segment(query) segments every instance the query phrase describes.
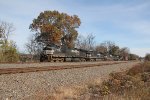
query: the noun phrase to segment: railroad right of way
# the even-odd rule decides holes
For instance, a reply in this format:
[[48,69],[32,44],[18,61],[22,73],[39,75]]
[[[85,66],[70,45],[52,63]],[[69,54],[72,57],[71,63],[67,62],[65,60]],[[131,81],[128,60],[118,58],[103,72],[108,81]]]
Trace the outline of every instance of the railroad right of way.
[[39,66],[34,67],[35,63],[34,62],[32,66],[30,65],[32,67],[23,67],[22,68],[23,64],[17,64],[21,66],[17,67],[14,67],[16,66],[9,68],[10,67],[6,68],[8,67],[4,68],[5,67],[1,68],[0,69],[0,75],[5,74],[9,74],[24,73],[35,72],[44,71],[59,70],[70,69],[79,68],[92,67],[96,66],[109,65],[124,63],[128,63],[124,61],[120,62],[115,61],[111,62],[97,62],[93,63],[95,62],[85,63],[69,63],[69,64],[67,63],[63,65],[64,64],[60,65],[57,65],[57,67],[55,63],[55,66],[50,65],[48,66],[43,66],[39,67]]
[[[60,70],[44,71],[35,72],[25,73],[8,74],[4,74],[0,75],[0,100],[4,100],[8,99],[13,100],[34,100],[32,99],[36,97],[40,98],[45,97],[49,95],[58,87],[70,87],[76,85],[78,86],[88,84],[86,83],[94,82],[94,80],[101,79],[106,79],[110,73],[114,72],[118,72],[127,70],[135,65],[139,63],[140,62],[127,62],[125,63],[113,64],[109,65],[97,66],[80,68],[76,68],[64,70]],[[36,100],[38,99],[33,99]]]

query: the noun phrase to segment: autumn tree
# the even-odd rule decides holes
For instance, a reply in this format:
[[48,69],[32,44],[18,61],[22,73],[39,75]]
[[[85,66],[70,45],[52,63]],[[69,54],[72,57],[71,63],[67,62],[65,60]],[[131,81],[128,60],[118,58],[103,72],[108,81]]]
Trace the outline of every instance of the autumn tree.
[[37,35],[36,40],[37,42],[41,42],[45,44],[46,45],[50,44],[54,44],[59,46],[63,45],[63,47],[70,48],[74,47],[74,42],[76,39],[78,35],[78,33],[76,29],[77,28],[79,27],[81,23],[80,20],[77,15],[75,15],[71,16],[65,13],[61,13],[57,11],[43,11],[45,12],[41,12],[37,18],[35,18],[29,28],[30,29],[33,31],[35,31]]

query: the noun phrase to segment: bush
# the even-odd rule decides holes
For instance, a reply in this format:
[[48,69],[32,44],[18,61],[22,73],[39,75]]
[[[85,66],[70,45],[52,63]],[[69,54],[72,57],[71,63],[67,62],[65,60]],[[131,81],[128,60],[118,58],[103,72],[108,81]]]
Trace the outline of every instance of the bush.
[[12,43],[8,43],[3,45],[0,47],[0,62],[15,62],[19,61],[19,57],[18,52],[15,46],[14,47]]
[[130,69],[129,70],[127,73],[129,75],[136,75],[136,74],[144,72],[144,66],[141,64],[139,64],[135,66]]
[[150,54],[146,54],[145,59],[146,61],[150,61]]
[[150,72],[150,62],[145,62],[143,66],[144,66],[144,72]]

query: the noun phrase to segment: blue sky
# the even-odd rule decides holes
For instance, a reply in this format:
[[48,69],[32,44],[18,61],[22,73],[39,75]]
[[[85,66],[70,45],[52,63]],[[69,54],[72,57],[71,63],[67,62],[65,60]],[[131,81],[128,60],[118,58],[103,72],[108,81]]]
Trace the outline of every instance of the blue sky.
[[27,43],[29,38],[33,33],[29,31],[29,26],[32,22],[32,20],[38,16],[40,12],[42,12],[46,10],[57,10],[60,12],[64,12],[70,15],[74,15],[74,14],[78,15],[81,20],[81,25],[78,30],[79,34],[86,35],[92,33],[96,37],[95,39],[97,44],[102,42],[105,41],[109,40],[114,42],[121,47],[128,47],[130,48],[130,52],[133,53],[137,54],[141,56],[145,56],[146,53],[150,53],[150,1],[148,0],[0,0],[0,20],[8,22],[13,23],[16,29],[15,32],[11,35],[11,39],[15,41],[19,49],[19,50],[23,52],[25,47],[25,43]]

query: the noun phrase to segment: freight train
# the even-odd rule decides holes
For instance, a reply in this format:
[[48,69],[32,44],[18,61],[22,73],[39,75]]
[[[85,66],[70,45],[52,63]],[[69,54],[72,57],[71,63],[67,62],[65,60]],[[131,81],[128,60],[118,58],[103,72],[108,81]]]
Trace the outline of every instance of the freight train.
[[103,55],[103,57],[95,53],[95,52],[91,50],[87,51],[89,50],[80,49],[76,48],[70,49],[65,50],[65,52],[62,52],[61,48],[56,46],[46,46],[43,50],[41,54],[40,55],[40,62],[45,62],[43,61],[52,62],[59,62],[74,61],[79,61],[83,62],[88,61],[93,61],[102,60],[106,60],[106,59]]

